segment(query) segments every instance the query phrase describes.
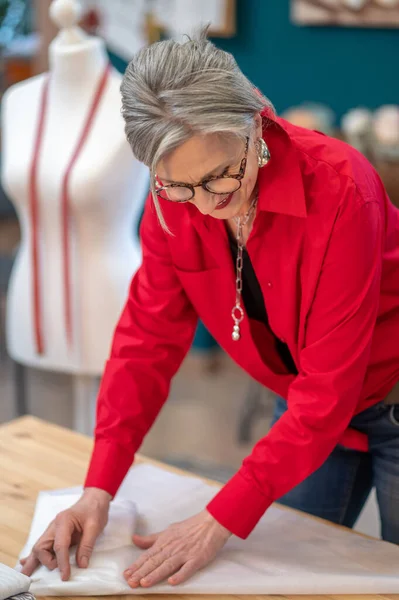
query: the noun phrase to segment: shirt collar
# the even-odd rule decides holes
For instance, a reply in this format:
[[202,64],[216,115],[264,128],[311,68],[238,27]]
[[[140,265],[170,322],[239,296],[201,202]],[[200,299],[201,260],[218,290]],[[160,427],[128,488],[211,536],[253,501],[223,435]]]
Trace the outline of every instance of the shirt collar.
[[264,121],[263,138],[268,146],[271,157],[269,163],[259,170],[258,180],[259,190],[259,210],[300,217],[306,217],[307,215],[304,187],[296,148],[293,143],[287,130],[290,126],[287,122],[273,115],[267,108],[262,114]]

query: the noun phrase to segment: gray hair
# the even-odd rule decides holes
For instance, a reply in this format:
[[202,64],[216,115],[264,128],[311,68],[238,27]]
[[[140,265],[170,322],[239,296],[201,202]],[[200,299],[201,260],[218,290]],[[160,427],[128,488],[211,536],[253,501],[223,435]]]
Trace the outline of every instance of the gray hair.
[[207,27],[197,36],[182,43],[172,40],[161,41],[140,50],[128,65],[121,84],[122,104],[122,115],[124,119],[126,136],[135,157],[150,168],[152,193],[158,217],[163,228],[168,231],[155,191],[155,171],[160,160],[194,135],[215,133],[243,138],[249,136],[254,126],[254,116],[265,107],[273,108],[269,100],[260,94],[241,71],[232,55],[219,49],[206,38]]

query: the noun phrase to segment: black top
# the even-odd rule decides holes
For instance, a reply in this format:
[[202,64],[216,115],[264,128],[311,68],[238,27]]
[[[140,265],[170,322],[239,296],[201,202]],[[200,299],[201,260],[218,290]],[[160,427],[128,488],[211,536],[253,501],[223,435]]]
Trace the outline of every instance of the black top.
[[[291,354],[287,345],[280,340],[272,331],[269,324],[266,308],[261,288],[253,267],[249,255],[244,247],[243,252],[242,287],[242,298],[248,317],[264,324],[273,335],[276,350],[284,364],[290,373],[297,375],[298,372]],[[228,235],[231,252],[235,267],[237,255],[237,246],[229,231]]]

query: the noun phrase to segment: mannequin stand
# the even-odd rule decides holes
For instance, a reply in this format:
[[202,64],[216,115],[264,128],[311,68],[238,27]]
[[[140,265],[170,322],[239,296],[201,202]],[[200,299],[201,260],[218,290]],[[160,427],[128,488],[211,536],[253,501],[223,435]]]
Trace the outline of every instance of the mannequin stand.
[[[72,381],[73,419],[73,429],[78,432],[92,437],[95,424],[96,401],[100,382],[100,378],[89,376],[73,376]],[[12,361],[13,376],[14,384],[14,404],[16,417],[20,417],[28,414],[26,396],[26,367],[18,362]]]
[[26,370],[25,366],[17,362],[13,361],[12,362],[14,384],[15,402],[14,404],[16,417],[20,417],[28,414],[28,411],[26,397]]
[[96,401],[100,382],[100,378],[87,375],[77,375],[72,377],[73,416],[73,429],[78,432],[87,435],[92,436],[93,434],[95,423]]

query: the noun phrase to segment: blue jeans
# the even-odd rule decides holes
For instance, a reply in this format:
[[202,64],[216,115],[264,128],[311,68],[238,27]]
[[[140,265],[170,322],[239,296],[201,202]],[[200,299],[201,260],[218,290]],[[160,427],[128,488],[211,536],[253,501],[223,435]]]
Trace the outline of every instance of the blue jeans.
[[[369,453],[346,449],[341,446],[337,446],[321,467],[304,481],[278,500],[279,503],[347,527],[353,527],[368,497],[372,487],[376,487],[376,492],[381,522],[381,536],[385,540],[399,545],[399,405],[388,406],[381,402],[354,417],[350,426],[367,434],[369,441]],[[285,399],[277,398],[272,424],[276,422],[288,408]]]

